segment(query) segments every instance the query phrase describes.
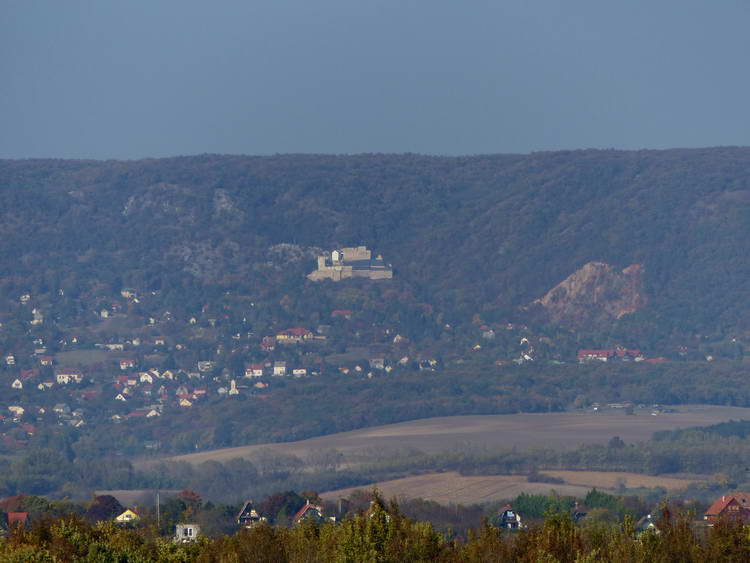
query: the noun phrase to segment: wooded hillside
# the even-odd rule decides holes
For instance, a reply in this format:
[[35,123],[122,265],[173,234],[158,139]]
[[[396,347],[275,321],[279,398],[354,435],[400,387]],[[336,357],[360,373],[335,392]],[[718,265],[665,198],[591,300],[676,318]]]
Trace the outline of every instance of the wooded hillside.
[[[371,155],[339,156],[299,155],[252,157],[211,155],[128,162],[36,160],[0,162],[0,258],[3,268],[0,291],[5,297],[32,290],[36,295],[63,289],[71,295],[95,291],[119,291],[122,286],[164,290],[168,302],[199,304],[203,294],[227,290],[258,295],[281,283],[292,288],[309,284],[302,275],[314,267],[315,249],[366,243],[394,266],[396,277],[449,319],[479,312],[490,319],[522,319],[519,308],[532,302],[584,264],[600,260],[621,269],[632,264],[643,264],[648,305],[642,310],[619,321],[637,345],[678,334],[739,335],[750,326],[748,263],[745,258],[750,227],[750,148],[623,152],[619,151],[582,151],[450,158],[409,155]],[[277,247],[286,242],[302,247]]]

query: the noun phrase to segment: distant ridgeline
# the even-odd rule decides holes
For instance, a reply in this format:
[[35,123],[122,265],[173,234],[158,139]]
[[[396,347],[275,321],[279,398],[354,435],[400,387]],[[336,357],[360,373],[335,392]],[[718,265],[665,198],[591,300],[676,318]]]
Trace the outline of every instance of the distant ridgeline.
[[372,279],[391,279],[393,275],[392,266],[383,262],[383,258],[379,254],[373,261],[371,252],[365,245],[334,250],[328,255],[319,256],[317,260],[317,269],[306,276],[313,281],[328,279],[335,281],[356,277],[362,277]]

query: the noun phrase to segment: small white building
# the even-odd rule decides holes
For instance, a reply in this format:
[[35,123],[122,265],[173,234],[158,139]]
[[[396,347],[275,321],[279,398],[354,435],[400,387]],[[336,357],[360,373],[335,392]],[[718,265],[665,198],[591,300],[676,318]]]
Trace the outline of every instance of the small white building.
[[43,315],[40,310],[34,308],[32,311],[33,318],[30,322],[31,325],[39,325],[43,323],[44,319]]
[[187,523],[185,524],[177,524],[176,527],[174,541],[180,543],[195,542],[200,535],[200,525],[192,523]]
[[60,372],[55,375],[56,381],[59,384],[68,384],[72,382],[79,383],[81,382],[83,378],[82,374],[75,372]]
[[252,364],[245,367],[245,377],[262,377],[264,374],[264,369],[262,364]]

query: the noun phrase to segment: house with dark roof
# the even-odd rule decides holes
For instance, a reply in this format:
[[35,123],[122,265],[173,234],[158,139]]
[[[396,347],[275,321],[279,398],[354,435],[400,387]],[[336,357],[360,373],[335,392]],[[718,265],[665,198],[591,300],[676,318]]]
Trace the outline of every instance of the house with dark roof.
[[588,510],[585,506],[575,502],[575,503],[570,512],[571,518],[575,523],[586,517]]
[[506,529],[515,530],[523,528],[520,515],[509,505],[505,505],[500,509],[497,520],[499,528]]
[[656,534],[660,534],[660,531],[657,526],[655,520],[651,514],[648,514],[637,521],[635,528],[636,538],[644,534],[651,533]]
[[244,504],[240,511],[237,515],[236,520],[237,524],[246,528],[251,528],[267,521],[265,517],[261,516],[254,507],[253,501],[249,500],[244,503]]

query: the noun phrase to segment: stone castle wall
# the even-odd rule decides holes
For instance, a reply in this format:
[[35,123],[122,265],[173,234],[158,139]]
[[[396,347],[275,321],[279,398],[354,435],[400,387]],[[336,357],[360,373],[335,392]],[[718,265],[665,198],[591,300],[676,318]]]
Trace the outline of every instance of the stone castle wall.
[[[391,279],[393,275],[391,266],[384,264],[380,255],[376,260],[372,260],[372,252],[364,246],[343,248],[337,251],[343,255],[343,260],[334,262],[332,255],[326,256],[319,256],[317,262],[317,269],[306,276],[313,281],[328,279],[335,281],[356,277],[375,279]],[[355,263],[356,267],[350,264]]]
[[360,246],[358,247],[350,247],[342,248],[341,251],[344,257],[344,262],[352,261],[365,260],[371,260],[371,251],[365,246]]

